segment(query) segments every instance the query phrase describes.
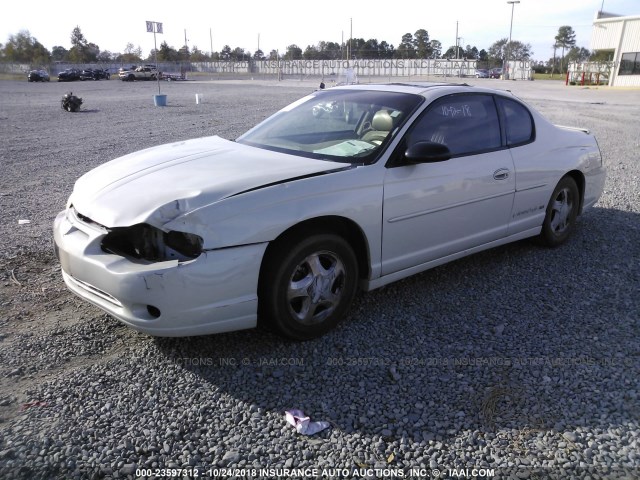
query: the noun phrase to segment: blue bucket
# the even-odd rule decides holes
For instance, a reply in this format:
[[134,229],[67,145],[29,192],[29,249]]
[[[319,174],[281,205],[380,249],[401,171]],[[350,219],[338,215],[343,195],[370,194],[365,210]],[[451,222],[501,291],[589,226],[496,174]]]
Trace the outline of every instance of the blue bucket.
[[164,95],[154,95],[154,105],[157,106],[166,106],[167,102],[167,96],[166,94]]

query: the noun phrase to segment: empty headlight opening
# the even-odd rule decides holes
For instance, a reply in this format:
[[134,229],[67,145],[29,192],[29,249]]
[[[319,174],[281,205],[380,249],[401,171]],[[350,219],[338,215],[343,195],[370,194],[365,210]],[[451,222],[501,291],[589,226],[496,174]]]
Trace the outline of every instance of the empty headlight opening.
[[143,223],[127,227],[112,228],[104,238],[101,245],[103,251],[125,257],[153,262],[170,261],[168,260],[188,261],[196,258],[203,252],[203,240],[199,235],[176,231],[165,232],[148,224]]

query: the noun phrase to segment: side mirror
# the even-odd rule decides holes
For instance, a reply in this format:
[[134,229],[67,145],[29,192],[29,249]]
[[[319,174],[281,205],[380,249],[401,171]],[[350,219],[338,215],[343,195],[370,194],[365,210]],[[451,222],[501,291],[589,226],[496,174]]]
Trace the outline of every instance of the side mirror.
[[404,156],[408,163],[414,164],[425,163],[429,163],[445,161],[451,158],[451,153],[447,146],[439,143],[431,142],[417,142],[409,147],[406,151]]

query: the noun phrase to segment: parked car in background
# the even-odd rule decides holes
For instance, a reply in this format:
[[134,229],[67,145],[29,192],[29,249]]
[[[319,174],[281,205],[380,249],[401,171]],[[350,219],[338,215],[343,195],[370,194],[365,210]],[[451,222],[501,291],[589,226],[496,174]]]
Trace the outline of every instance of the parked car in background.
[[486,69],[476,69],[476,75],[475,73],[476,78],[489,78],[489,71]]
[[92,80],[98,80],[97,74],[95,73],[93,69],[89,68],[86,68],[80,72],[79,77],[81,81]]
[[77,69],[71,68],[63,71],[58,74],[58,82],[73,81],[80,80],[80,75],[81,71]]
[[119,70],[119,78],[123,81],[146,80],[156,80],[160,74],[154,65],[144,65],[131,70]]
[[[54,221],[55,250],[61,264],[63,280],[71,291],[139,331],[158,336],[202,335],[255,327],[259,318],[286,336],[300,340],[315,338],[331,329],[346,314],[358,288],[368,291],[471,254],[533,236],[551,248],[565,243],[575,228],[578,216],[597,203],[604,189],[605,171],[597,141],[587,130],[555,125],[509,92],[458,84],[419,82],[402,84],[345,86],[319,90],[291,104],[231,142],[214,135],[148,148],[98,166],[77,180],[66,207]],[[580,231],[582,238],[567,254],[589,242],[587,229]]]
[[503,73],[503,69],[501,68],[494,68],[489,71],[489,78],[500,79]]
[[50,81],[50,77],[47,71],[40,69],[42,70],[32,70],[28,73],[27,78],[28,82],[48,82]]
[[97,79],[110,79],[110,72],[106,69],[94,69],[94,74],[96,75]]

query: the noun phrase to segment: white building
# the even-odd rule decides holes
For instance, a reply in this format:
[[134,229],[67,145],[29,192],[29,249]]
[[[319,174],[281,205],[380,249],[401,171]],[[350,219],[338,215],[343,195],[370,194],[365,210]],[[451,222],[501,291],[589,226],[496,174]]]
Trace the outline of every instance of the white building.
[[640,86],[640,15],[632,16],[622,16],[605,12],[598,12],[594,20],[590,48],[594,50],[606,50],[612,52],[613,67],[609,76],[609,86]]

